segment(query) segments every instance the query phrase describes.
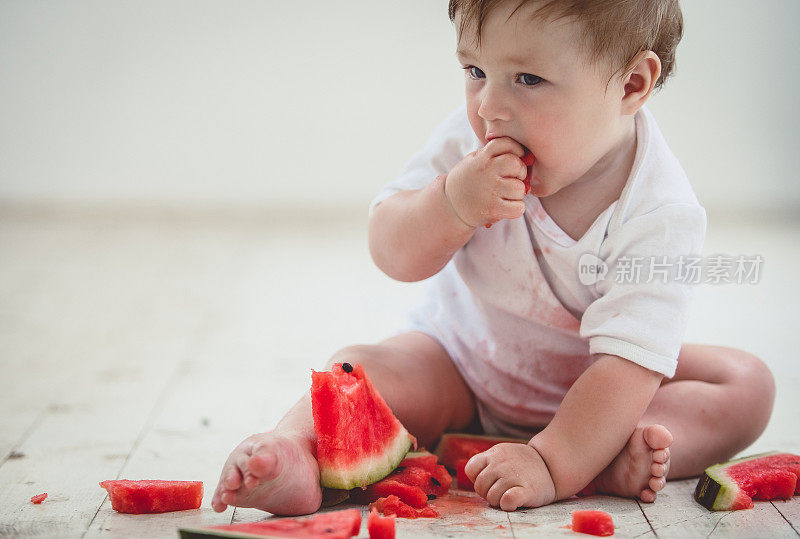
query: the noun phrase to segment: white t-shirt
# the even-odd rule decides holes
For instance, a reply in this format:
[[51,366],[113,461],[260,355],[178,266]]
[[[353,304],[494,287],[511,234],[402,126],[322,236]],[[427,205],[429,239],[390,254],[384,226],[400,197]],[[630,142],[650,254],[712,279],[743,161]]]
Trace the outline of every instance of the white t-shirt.
[[[534,195],[525,196],[526,212],[520,219],[498,221],[489,230],[481,226],[440,272],[427,280],[425,299],[411,311],[405,330],[421,330],[441,341],[477,398],[482,415],[491,415],[505,433],[516,433],[508,425],[535,427],[548,424],[570,386],[593,361],[592,354],[614,354],[671,378],[685,332],[692,288],[674,276],[679,269],[686,275],[688,257],[699,257],[705,236],[706,216],[691,187],[686,174],[668,146],[651,113],[643,106],[635,115],[637,146],[633,167],[619,199],[603,211],[579,240],[573,240],[551,219]],[[444,120],[396,179],[384,187],[370,205],[370,214],[378,203],[401,190],[419,189],[449,170],[467,154],[481,147],[468,122],[465,103]],[[593,277],[590,269],[604,267],[608,268],[604,278]]]

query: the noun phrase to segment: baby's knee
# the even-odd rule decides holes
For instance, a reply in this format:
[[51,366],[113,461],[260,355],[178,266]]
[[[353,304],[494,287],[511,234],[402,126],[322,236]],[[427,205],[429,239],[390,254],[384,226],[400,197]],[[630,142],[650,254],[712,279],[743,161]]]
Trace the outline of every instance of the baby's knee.
[[748,388],[750,394],[756,396],[759,402],[771,410],[775,395],[775,383],[774,378],[769,368],[763,360],[752,354],[739,350],[731,350],[735,355],[735,375],[740,385]]
[[769,368],[759,357],[741,350],[729,349],[731,356],[731,373],[734,391],[733,397],[737,405],[730,407],[731,411],[737,410],[736,419],[742,426],[749,425],[755,434],[759,435],[766,427],[772,412],[775,396],[775,385],[774,378]]

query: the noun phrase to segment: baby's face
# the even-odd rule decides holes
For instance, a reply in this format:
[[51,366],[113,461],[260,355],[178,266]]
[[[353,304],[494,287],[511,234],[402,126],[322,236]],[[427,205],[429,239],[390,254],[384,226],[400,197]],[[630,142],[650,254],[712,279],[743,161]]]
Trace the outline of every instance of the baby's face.
[[[573,21],[544,22],[531,19],[532,6],[526,5],[508,19],[517,2],[506,2],[489,15],[483,26],[481,46],[476,48],[473,29],[467,28],[459,38],[457,56],[465,70],[467,107],[470,124],[483,145],[493,138],[508,136],[528,148],[536,158],[532,170],[531,193],[538,197],[546,197],[577,181],[586,182],[598,176],[618,145],[623,124],[620,101],[625,92],[616,77],[605,89],[610,72],[602,65],[590,65],[578,42],[580,26]],[[456,18],[456,29],[460,23],[460,14]]]

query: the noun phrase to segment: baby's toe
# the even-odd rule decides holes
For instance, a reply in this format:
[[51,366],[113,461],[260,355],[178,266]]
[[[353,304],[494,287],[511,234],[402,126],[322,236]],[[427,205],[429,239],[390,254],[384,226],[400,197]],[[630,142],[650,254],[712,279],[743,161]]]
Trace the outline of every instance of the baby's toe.
[[667,469],[667,465],[663,463],[653,462],[651,465],[650,472],[652,476],[657,477],[662,477],[666,475]]
[[242,475],[238,467],[232,464],[224,474],[224,478],[222,484],[226,490],[235,491],[241,486],[242,482]]
[[249,472],[245,475],[244,482],[244,486],[247,490],[251,490],[255,488],[259,484],[259,480],[256,476]]
[[673,441],[673,437],[669,430],[662,425],[654,424],[646,427],[643,433],[645,441],[652,450],[664,449],[670,446]]
[[657,463],[665,463],[669,460],[670,456],[670,451],[667,447],[666,449],[657,449],[652,452],[652,460]]
[[278,474],[278,460],[276,454],[273,452],[260,452],[253,455],[248,461],[248,470],[254,476],[263,480],[269,480],[275,478]]
[[640,494],[640,498],[642,502],[649,503],[653,503],[657,497],[655,492],[650,489],[644,489]]
[[649,480],[648,485],[653,492],[657,492],[663,489],[666,483],[665,477],[653,477]]
[[221,492],[218,488],[215,492],[212,498],[211,504],[212,508],[215,512],[222,512],[227,509],[227,505],[221,501]]

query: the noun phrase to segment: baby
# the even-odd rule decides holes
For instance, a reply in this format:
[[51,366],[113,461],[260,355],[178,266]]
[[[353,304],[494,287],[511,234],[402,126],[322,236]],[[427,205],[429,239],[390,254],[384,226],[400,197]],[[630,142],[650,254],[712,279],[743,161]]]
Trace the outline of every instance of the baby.
[[[668,478],[689,477],[747,447],[766,427],[772,408],[775,384],[766,365],[749,353],[719,346],[682,344],[692,288],[684,258],[701,252],[707,215],[645,104],[674,68],[674,53],[683,29],[678,0],[586,0],[450,0],[449,14],[457,29],[457,56],[465,72],[466,104],[449,116],[396,180],[382,190],[370,206],[369,243],[373,260],[388,276],[403,281],[427,280],[427,293],[398,334],[378,344],[346,347],[328,361],[361,363],[390,407],[421,445],[430,449],[445,430],[468,431],[526,437],[528,444],[502,443],[470,459],[465,469],[479,495],[502,510],[540,506],[572,496],[590,483],[600,492],[653,502]],[[315,512],[321,501],[310,398],[307,393],[270,432],[252,435],[233,450],[224,467],[211,505],[218,512],[233,504],[288,515]]]

